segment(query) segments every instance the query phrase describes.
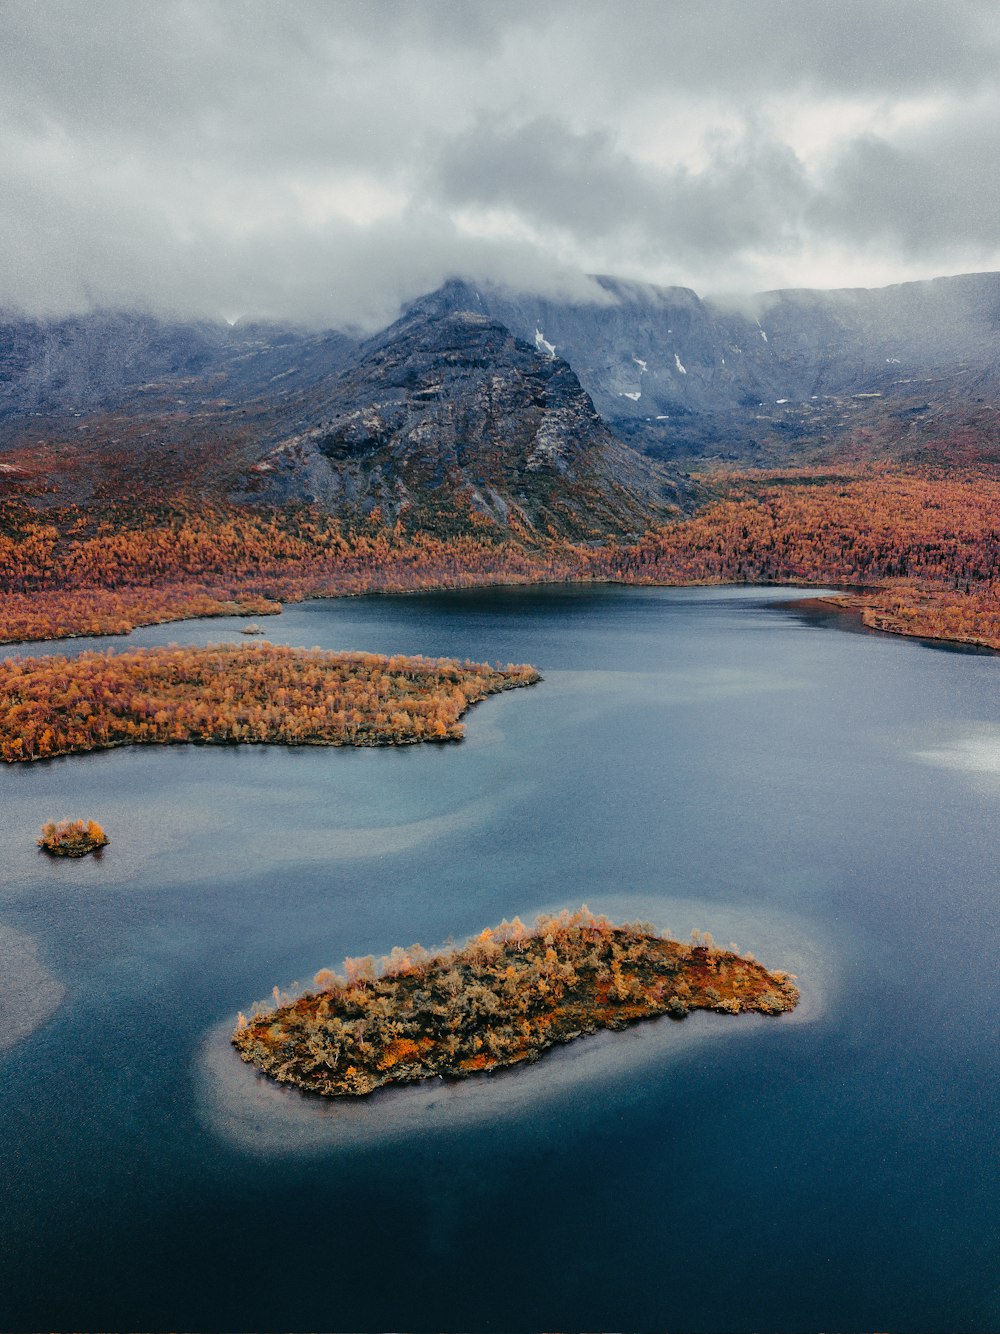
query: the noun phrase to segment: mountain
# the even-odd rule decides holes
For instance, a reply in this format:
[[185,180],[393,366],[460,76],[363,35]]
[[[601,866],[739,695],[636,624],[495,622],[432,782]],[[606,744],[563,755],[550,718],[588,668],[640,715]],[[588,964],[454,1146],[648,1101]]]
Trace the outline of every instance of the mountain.
[[688,508],[698,493],[685,473],[708,457],[748,466],[868,458],[1000,466],[1000,274],[987,272],[865,291],[776,291],[729,304],[690,292],[598,277],[592,301],[566,301],[451,281],[411,304],[394,324],[368,340],[345,331],[312,332],[279,324],[163,321],[148,315],[105,312],[53,321],[0,318],[0,479],[45,503],[142,492],[267,501],[312,499],[333,509],[419,514],[431,525],[469,514],[580,535],[633,530],[674,502]]
[[240,407],[267,394],[274,400],[323,380],[343,366],[358,345],[358,339],[342,332],[309,333],[279,324],[164,321],[150,315],[99,311],[92,314],[51,321],[0,316],[0,437],[8,440],[34,418],[53,419],[115,411],[195,413],[206,406]]
[[661,468],[618,440],[601,419],[572,369],[562,358],[545,355],[486,315],[461,310],[430,314],[418,308],[360,348],[356,359],[325,386],[323,404],[314,404],[311,425],[284,438],[248,469],[248,483],[240,498],[277,503],[306,497],[335,512],[378,508],[390,520],[402,515],[438,531],[470,516],[580,539],[599,539],[609,532],[641,532],[654,517],[663,517],[678,499],[678,490]]
[[831,291],[791,290],[766,293],[732,304],[703,299],[686,288],[661,288],[602,276],[595,280],[595,301],[568,302],[451,282],[411,307],[429,314],[451,309],[480,310],[548,354],[562,356],[572,365],[605,421],[622,437],[663,458],[710,453],[751,460],[765,442],[773,453],[801,441],[837,442],[867,414],[891,404],[917,414],[969,402],[1000,403],[1000,274],[987,272],[874,289]]

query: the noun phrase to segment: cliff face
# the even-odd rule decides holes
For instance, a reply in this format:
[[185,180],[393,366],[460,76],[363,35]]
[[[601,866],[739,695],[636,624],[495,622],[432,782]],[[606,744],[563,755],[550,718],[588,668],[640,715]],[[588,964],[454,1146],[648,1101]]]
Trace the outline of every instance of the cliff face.
[[451,311],[435,315],[416,310],[364,346],[357,361],[329,384],[327,401],[315,408],[315,422],[283,440],[250,468],[246,495],[274,502],[309,496],[333,509],[379,507],[386,517],[433,518],[451,510],[460,520],[471,515],[586,540],[614,532],[640,531],[668,511],[677,494],[664,472],[613,437],[569,365],[514,337],[504,325],[477,312]]

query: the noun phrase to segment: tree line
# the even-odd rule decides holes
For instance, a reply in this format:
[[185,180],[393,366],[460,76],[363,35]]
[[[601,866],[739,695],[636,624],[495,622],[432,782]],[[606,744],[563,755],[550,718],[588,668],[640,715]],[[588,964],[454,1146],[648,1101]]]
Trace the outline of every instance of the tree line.
[[1000,484],[987,474],[868,466],[831,475],[812,468],[783,473],[717,473],[701,479],[717,496],[694,514],[652,530],[635,543],[577,543],[515,523],[506,529],[471,514],[465,530],[442,536],[385,520],[379,511],[348,524],[306,505],[268,510],[240,509],[177,499],[156,506],[103,501],[97,510],[73,505],[39,512],[22,499],[0,503],[0,642],[126,632],[140,624],[211,615],[264,615],[300,598],[506,583],[593,579],[645,584],[714,582],[833,584],[871,590],[862,600],[862,613],[888,628],[1000,644],[1000,621],[995,606],[1000,570]]

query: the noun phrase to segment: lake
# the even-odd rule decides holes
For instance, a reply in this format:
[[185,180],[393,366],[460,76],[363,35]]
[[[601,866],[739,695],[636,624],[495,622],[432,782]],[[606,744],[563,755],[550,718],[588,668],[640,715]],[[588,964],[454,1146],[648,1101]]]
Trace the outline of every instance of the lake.
[[[1000,883],[1000,660],[879,635],[844,633],[834,618],[790,605],[792,589],[642,589],[565,586],[307,602],[262,623],[272,642],[534,663],[545,680],[473,707],[461,744],[376,750],[178,747],[122,749],[0,771],[7,848],[0,893],[3,1116],[0,1120],[0,1322],[4,1328],[436,1330],[979,1330],[1000,1328],[997,1002]],[[227,1044],[237,1010],[350,955],[461,938],[500,919],[581,905],[687,936],[695,926],[798,975],[800,1009],[782,1018],[698,1014],[578,1041],[521,1070],[388,1092],[358,1102],[323,1102],[273,1085],[237,1059]],[[33,847],[44,819],[95,817],[113,840],[98,858],[50,861]],[[43,650],[240,640],[237,619],[155,626],[123,639],[45,645]]]

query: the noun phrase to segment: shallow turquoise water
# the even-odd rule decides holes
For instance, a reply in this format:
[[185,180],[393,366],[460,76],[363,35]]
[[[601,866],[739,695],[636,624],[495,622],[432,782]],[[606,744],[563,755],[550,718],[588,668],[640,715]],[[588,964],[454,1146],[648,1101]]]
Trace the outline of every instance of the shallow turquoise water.
[[[884,637],[847,634],[784,606],[788,590],[540,588],[308,603],[263,624],[273,642],[534,662],[545,681],[474,708],[463,744],[378,751],[178,748],[126,750],[4,769],[0,781],[9,844],[0,889],[0,949],[7,979],[44,969],[46,984],[17,992],[18,1008],[41,1022],[0,1057],[4,1095],[0,1137],[0,1312],[3,1328],[566,1329],[987,1329],[1000,1327],[995,1155],[1000,661]],[[237,1009],[344,956],[464,936],[487,923],[583,902],[617,916],[641,916],[684,936],[696,925],[800,976],[801,1009],[778,1020],[699,1015],[578,1042],[527,1070],[328,1105],[270,1085],[232,1057],[225,1039]],[[32,847],[44,818],[95,816],[114,840],[101,859],[52,863]],[[239,621],[153,627],[112,645],[238,639]]]

